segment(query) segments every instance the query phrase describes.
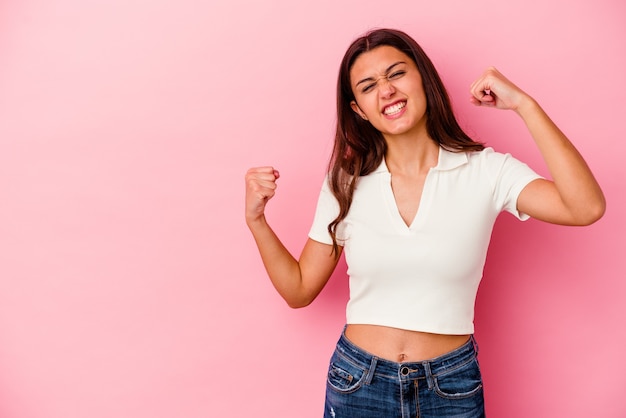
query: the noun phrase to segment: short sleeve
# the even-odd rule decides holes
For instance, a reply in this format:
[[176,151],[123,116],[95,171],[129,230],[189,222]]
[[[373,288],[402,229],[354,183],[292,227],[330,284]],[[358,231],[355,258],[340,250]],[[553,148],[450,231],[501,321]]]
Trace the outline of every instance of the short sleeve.
[[[337,216],[339,212],[339,206],[338,202],[330,189],[328,182],[328,178],[326,178],[321,188],[315,213],[312,226],[308,235],[311,239],[325,244],[332,245],[333,243],[332,237],[328,231],[328,226]],[[337,230],[337,239],[339,244],[341,245],[344,238],[342,235],[343,227],[342,223],[339,223]]]
[[522,190],[531,182],[542,177],[524,163],[516,159],[510,154],[503,154],[494,152],[492,148],[486,148],[483,152],[487,160],[490,173],[490,177],[493,181],[495,203],[500,211],[506,211],[523,221],[530,218],[528,215],[517,210],[517,200]]

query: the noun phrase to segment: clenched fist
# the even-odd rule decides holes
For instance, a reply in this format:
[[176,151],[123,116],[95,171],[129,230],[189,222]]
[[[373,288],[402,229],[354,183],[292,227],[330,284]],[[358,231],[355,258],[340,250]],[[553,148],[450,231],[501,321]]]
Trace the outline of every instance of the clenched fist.
[[471,95],[470,100],[474,105],[492,107],[500,109],[508,109],[516,111],[524,101],[529,99],[529,96],[518,87],[505,77],[495,67],[490,67],[471,85],[470,90]]
[[274,195],[276,191],[277,185],[276,181],[280,176],[279,172],[271,166],[251,168],[247,171],[245,178],[246,182],[246,221],[250,223],[263,218],[266,204]]

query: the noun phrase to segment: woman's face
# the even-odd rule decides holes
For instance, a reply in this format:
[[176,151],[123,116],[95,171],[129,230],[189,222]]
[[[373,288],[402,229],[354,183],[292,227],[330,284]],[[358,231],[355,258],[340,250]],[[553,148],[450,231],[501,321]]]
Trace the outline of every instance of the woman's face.
[[351,85],[355,100],[351,102],[351,108],[364,119],[368,121],[388,139],[392,136],[426,132],[426,109],[427,105],[421,76],[413,60],[408,56],[394,47],[388,46],[380,46],[362,54],[356,59],[350,71]]

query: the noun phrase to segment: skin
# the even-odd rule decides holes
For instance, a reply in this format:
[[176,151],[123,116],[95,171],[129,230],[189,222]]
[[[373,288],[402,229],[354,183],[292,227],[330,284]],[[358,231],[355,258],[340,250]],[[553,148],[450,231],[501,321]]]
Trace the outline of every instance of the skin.
[[[408,56],[392,47],[381,46],[359,56],[351,69],[350,76],[355,99],[351,104],[353,110],[382,133],[389,147],[385,159],[392,176],[392,187],[398,208],[405,222],[409,225],[417,213],[427,172],[437,164],[439,147],[428,135],[426,128],[426,101],[419,72]],[[503,76],[499,71],[492,67],[487,69],[470,87],[470,100],[475,106],[515,111],[523,120],[549,168],[553,180],[536,180],[527,185],[518,197],[517,209],[534,218],[551,223],[567,225],[588,225],[599,219],[605,211],[605,201],[602,191],[582,157],[568,139],[550,119],[534,99]],[[251,168],[246,175],[246,222],[256,242],[269,277],[279,293],[291,307],[297,308],[309,305],[324,287],[337,264],[337,259],[331,253],[331,246],[308,239],[299,259],[294,258],[283,245],[268,224],[264,215],[266,204],[275,195],[279,173],[273,166]],[[371,325],[349,325],[346,330],[347,337],[357,345],[379,357],[399,362],[429,359],[453,350],[468,340],[469,335],[450,335],[432,334]],[[399,112],[385,115],[385,108],[399,104],[406,104]]]

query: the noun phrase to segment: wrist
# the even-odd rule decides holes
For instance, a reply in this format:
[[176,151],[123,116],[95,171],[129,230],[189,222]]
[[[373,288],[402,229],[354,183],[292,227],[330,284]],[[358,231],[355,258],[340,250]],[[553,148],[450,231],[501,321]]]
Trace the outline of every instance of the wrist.
[[257,215],[251,216],[247,215],[246,218],[246,223],[248,227],[250,230],[254,230],[267,225],[266,219],[263,213],[262,215]]
[[530,115],[540,109],[538,103],[530,96],[524,95],[522,99],[515,110],[515,112],[523,118]]

